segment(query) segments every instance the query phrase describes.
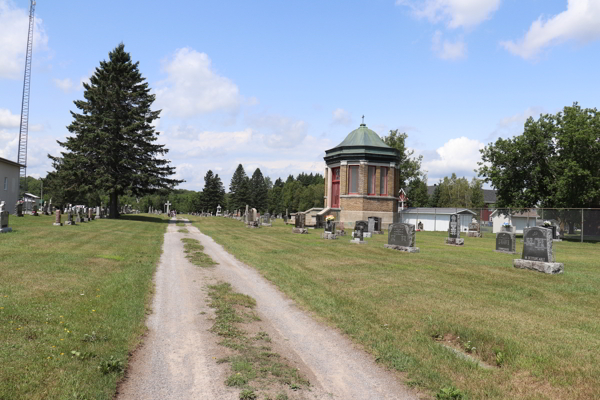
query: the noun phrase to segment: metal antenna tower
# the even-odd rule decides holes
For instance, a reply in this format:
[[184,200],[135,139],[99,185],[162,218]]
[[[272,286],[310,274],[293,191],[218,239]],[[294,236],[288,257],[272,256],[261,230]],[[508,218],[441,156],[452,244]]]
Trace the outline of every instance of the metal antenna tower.
[[21,114],[18,153],[18,163],[21,164],[20,171],[20,179],[23,191],[27,190],[26,174],[27,154],[28,131],[29,109],[30,92],[31,72],[31,66],[33,39],[34,15],[36,0],[31,0],[29,18],[29,26],[25,66],[23,92]]

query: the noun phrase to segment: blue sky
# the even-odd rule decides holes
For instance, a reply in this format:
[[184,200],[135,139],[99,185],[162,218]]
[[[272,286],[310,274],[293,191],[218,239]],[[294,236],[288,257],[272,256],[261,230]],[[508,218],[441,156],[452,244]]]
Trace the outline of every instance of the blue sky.
[[[52,168],[45,154],[59,154],[60,148],[55,142],[66,137],[74,100],[83,98],[82,83],[119,43],[123,42],[158,97],[154,107],[163,111],[158,127],[160,142],[166,144],[178,177],[187,180],[180,187],[201,191],[208,168],[220,175],[226,187],[239,162],[250,175],[256,167],[272,179],[302,172],[324,172],[323,152],[341,142],[350,131],[357,128],[364,113],[367,126],[384,136],[391,128],[408,132],[408,146],[423,157],[430,184],[454,172],[470,179],[479,159],[479,149],[498,138],[520,134],[526,117],[556,112],[577,100],[584,108],[599,106],[600,80],[596,79],[600,56],[600,0],[404,0],[346,1],[106,1],[96,2],[37,0],[31,94],[28,175],[43,176]],[[29,0],[0,0],[0,157],[16,160]]]

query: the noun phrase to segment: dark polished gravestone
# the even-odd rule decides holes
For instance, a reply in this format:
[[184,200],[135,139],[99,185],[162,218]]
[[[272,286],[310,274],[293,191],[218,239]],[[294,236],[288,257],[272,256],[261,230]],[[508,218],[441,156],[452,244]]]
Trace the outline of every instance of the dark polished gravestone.
[[368,222],[363,220],[359,220],[361,221],[356,221],[354,227],[354,232],[360,227],[362,231],[362,238],[366,238],[371,237],[371,234],[368,229]]
[[451,245],[460,246],[464,245],[464,239],[460,239],[460,229],[459,214],[451,214],[450,219],[448,233],[448,238],[446,238],[446,244]]
[[12,228],[8,226],[9,220],[9,212],[6,210],[1,209],[0,214],[0,233],[5,233],[12,232]]
[[295,226],[292,231],[293,233],[304,234],[308,234],[308,232],[306,228],[305,227],[305,214],[299,213],[297,213],[295,217]]
[[352,235],[353,235],[353,239],[349,241],[352,243],[358,244],[362,244],[367,243],[363,240],[364,236],[364,228],[363,224],[359,224],[358,222],[366,222],[364,221],[357,221],[357,223],[355,223],[355,228]]
[[513,260],[513,266],[516,268],[529,269],[550,274],[556,274],[564,272],[564,264],[554,262],[553,245],[553,239],[552,230],[540,227],[524,228],[524,240],[522,258]]
[[415,225],[403,223],[395,223],[389,225],[388,232],[388,243],[383,246],[387,248],[412,253],[416,253],[420,252],[420,248],[415,247],[416,239],[416,234]]
[[496,236],[496,247],[495,251],[498,252],[514,254],[516,253],[516,238],[514,233],[510,232],[499,232]]
[[384,234],[381,230],[381,221],[382,221],[380,217],[368,217],[368,232],[372,233],[373,234]]
[[325,221],[324,231],[321,236],[324,239],[328,239],[332,240],[337,239],[336,230],[336,223],[333,221]]

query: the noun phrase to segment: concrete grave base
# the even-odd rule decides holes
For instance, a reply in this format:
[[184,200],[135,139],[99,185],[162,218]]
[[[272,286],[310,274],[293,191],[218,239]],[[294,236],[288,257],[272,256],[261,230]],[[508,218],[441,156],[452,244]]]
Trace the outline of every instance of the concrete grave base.
[[63,223],[53,223],[54,226],[63,226]]
[[76,223],[72,221],[69,221],[65,222],[65,225],[76,225]]
[[12,232],[12,228],[10,227],[0,228],[0,233],[5,233]]
[[272,224],[262,223],[262,226],[265,227],[272,227]]
[[364,244],[367,242],[362,240],[357,239],[353,239],[349,241],[351,242],[350,243],[360,244]]
[[346,236],[346,232],[345,231],[337,230],[336,231],[336,235],[339,236]]
[[467,232],[467,237],[473,237],[482,238],[483,236],[483,234],[479,232],[478,232],[471,231]]
[[392,249],[405,252],[414,253],[418,253],[420,252],[420,248],[418,247],[408,247],[396,245],[384,244],[384,247],[390,249]]
[[507,254],[516,254],[516,251],[508,251],[494,250],[495,252]]
[[322,232],[321,238],[324,239],[334,240],[337,239],[337,235],[331,232],[324,232],[323,234]]
[[553,242],[562,242],[562,239],[553,239]]
[[370,238],[372,237],[372,233],[370,232],[364,232],[363,234],[363,238]]
[[307,229],[303,228],[293,228],[292,233],[303,234],[308,234]]
[[385,233],[382,231],[372,231],[371,233],[374,235],[381,235]]
[[564,272],[564,263],[547,262],[535,261],[520,259],[516,259],[512,261],[515,268],[527,269],[541,272],[549,274],[559,274]]
[[455,238],[457,239],[451,238],[446,238],[446,244],[449,245],[460,246],[464,245],[464,239],[460,238]]

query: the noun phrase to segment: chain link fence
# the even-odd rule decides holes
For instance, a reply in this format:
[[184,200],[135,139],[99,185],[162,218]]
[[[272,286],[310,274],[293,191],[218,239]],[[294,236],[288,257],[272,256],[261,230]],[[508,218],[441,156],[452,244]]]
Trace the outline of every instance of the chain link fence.
[[425,231],[448,231],[450,214],[458,214],[462,232],[467,232],[470,223],[478,221],[481,234],[500,232],[503,225],[512,225],[517,235],[523,234],[523,229],[527,227],[546,226],[554,230],[557,237],[567,241],[594,242],[600,242],[600,209],[582,208],[534,208],[524,209],[504,208],[480,209],[472,208],[451,207],[447,208],[409,208],[399,212],[399,222],[411,223]]

